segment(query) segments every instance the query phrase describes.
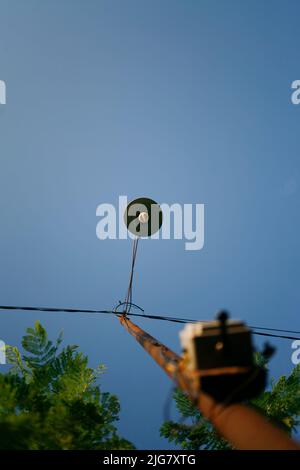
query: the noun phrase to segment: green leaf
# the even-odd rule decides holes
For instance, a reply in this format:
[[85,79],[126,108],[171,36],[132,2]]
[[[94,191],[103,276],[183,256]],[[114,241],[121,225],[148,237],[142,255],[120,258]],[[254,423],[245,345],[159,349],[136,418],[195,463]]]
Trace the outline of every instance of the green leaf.
[[25,352],[22,356],[18,348],[7,346],[7,357],[11,367],[7,374],[0,374],[0,449],[64,450],[81,449],[134,449],[132,444],[118,435],[116,424],[119,418],[120,406],[117,397],[108,393],[102,393],[96,382],[106,369],[102,364],[93,369],[88,366],[88,358],[78,350],[77,346],[69,345],[59,350],[62,340],[62,332],[54,343],[48,339],[47,333],[40,323],[36,322],[33,328],[27,328],[22,343]]

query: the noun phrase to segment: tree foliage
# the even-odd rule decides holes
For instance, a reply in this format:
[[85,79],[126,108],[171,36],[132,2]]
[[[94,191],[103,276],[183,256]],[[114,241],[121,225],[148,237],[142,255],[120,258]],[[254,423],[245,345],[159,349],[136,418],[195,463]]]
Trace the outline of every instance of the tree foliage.
[[45,330],[40,323],[36,322],[34,328],[29,328],[21,343],[25,352],[23,356],[16,347],[6,346],[7,360],[12,366],[7,374],[0,374],[0,449],[30,449],[34,450],[51,449],[134,449],[132,444],[118,435],[116,424],[120,410],[120,405],[116,396],[102,392],[96,382],[105,369],[102,364],[96,369],[88,368],[88,359],[73,345],[61,348],[62,333],[54,343],[50,341]]
[[[160,435],[183,449],[192,450],[212,450],[231,449],[230,445],[220,437],[209,422],[203,417],[199,411],[182,391],[177,390],[173,393],[177,409],[182,418],[177,422],[173,421],[168,421],[163,424],[160,430]],[[296,366],[288,377],[282,376],[276,381],[272,379],[270,390],[266,390],[257,398],[248,402],[253,406],[260,410],[271,419],[282,427],[290,434],[295,431],[300,422],[300,365]],[[263,365],[264,360],[261,356],[257,356],[255,361]]]

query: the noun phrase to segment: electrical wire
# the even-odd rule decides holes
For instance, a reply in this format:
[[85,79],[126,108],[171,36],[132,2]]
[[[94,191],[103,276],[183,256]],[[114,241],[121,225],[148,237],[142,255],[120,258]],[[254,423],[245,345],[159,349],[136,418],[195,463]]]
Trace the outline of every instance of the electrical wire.
[[285,335],[279,335],[267,333],[257,332],[258,331],[253,331],[253,334],[269,337],[273,337],[277,338],[293,340],[300,340],[300,337],[289,336]]
[[[57,313],[73,313],[96,314],[106,314],[118,316],[122,313],[115,310],[105,310],[85,309],[61,308],[41,307],[7,306],[0,306],[0,310],[9,311],[31,311]],[[134,313],[130,312],[128,315],[136,317],[148,318],[149,319],[154,319],[179,323],[190,323],[184,319],[180,319],[173,317],[159,315],[143,314]]]
[[[95,314],[105,314],[117,316],[121,316],[121,312],[114,310],[104,310],[86,309],[64,308],[40,307],[16,306],[0,306],[0,310],[7,311],[25,311],[59,313],[72,313]],[[184,324],[196,322],[208,322],[208,320],[202,320],[190,319],[174,317],[163,315],[157,315],[142,313],[135,313],[129,312],[128,315],[130,316],[177,323]],[[300,340],[300,336],[294,336],[280,335],[255,331],[256,329],[264,330],[282,332],[288,332],[300,335],[299,331],[288,330],[282,329],[276,329],[252,326],[251,329],[253,329],[253,334],[283,339],[296,340]]]
[[124,313],[127,314],[130,312],[132,304],[132,296],[133,284],[134,270],[136,259],[136,258],[139,239],[138,237],[134,239],[133,244],[132,255],[132,259],[130,275],[129,284],[126,297],[124,304],[125,305],[124,309]]

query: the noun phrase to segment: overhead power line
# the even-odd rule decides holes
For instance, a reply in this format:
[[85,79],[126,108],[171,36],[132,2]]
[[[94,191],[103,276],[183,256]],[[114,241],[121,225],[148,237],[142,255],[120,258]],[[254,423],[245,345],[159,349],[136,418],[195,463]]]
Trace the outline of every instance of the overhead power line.
[[[52,313],[72,313],[95,314],[104,314],[118,316],[122,313],[115,310],[104,310],[88,309],[66,308],[39,307],[25,306],[0,306],[0,310],[7,311],[47,312]],[[262,331],[254,331],[257,330],[273,331],[275,332],[290,333],[294,335],[300,335],[300,331],[282,329],[265,327],[250,326],[254,334],[262,336],[268,336],[276,338],[294,340],[300,340],[300,336],[281,335],[277,334],[266,333]],[[204,322],[208,320],[193,319],[181,318],[164,315],[160,315],[141,313],[136,313],[128,312],[127,315],[135,317],[138,317],[150,319],[184,324],[202,321]]]

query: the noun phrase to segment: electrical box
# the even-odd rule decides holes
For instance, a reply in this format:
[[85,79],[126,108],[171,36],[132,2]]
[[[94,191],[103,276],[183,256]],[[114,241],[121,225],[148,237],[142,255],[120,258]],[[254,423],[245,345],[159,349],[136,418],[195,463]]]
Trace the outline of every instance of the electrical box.
[[254,353],[251,330],[242,322],[238,320],[229,320],[226,313],[222,311],[217,320],[209,322],[188,323],[180,333],[180,338],[183,351],[183,360],[186,371],[198,377],[199,389],[221,402],[231,403],[246,400],[256,396],[265,388],[266,370],[254,364]]

